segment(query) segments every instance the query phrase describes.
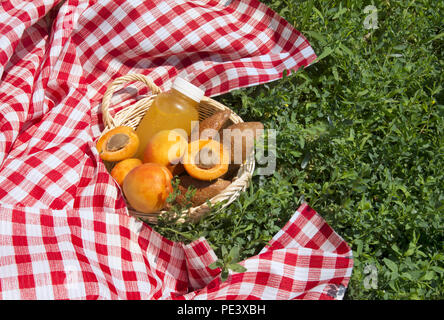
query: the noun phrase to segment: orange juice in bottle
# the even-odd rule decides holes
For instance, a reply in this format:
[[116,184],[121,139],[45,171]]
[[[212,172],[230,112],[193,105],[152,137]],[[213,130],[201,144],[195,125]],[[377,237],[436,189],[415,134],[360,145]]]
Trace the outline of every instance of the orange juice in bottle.
[[190,137],[192,121],[198,121],[198,105],[204,94],[204,91],[178,76],[174,81],[170,91],[160,93],[154,99],[152,104],[145,114],[136,130],[140,141],[139,148],[135,156],[143,160],[143,155],[145,148],[152,136],[162,130],[183,129]]

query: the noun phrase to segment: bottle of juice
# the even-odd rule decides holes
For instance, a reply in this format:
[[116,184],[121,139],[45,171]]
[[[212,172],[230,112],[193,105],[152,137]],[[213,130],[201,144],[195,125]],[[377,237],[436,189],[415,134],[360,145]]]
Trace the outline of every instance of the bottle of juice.
[[154,99],[152,104],[140,122],[136,130],[140,141],[139,148],[135,156],[136,157],[143,160],[143,154],[147,144],[151,138],[158,132],[162,130],[183,129],[190,137],[192,121],[198,121],[198,105],[204,94],[204,91],[178,76],[174,81],[170,91],[160,93]]

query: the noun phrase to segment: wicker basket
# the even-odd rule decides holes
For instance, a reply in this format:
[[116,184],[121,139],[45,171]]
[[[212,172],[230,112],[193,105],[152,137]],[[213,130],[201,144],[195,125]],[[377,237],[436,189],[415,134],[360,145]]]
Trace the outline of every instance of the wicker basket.
[[[142,118],[151,105],[154,98],[161,91],[148,76],[140,74],[130,74],[116,79],[110,84],[105,93],[102,100],[102,109],[103,119],[105,127],[102,135],[111,129],[118,126],[129,126],[136,129]],[[216,196],[210,199],[210,203],[213,205],[220,202],[223,202],[219,208],[219,210],[231,204],[248,185],[255,167],[254,154],[253,150],[245,161],[240,167],[237,173],[232,180],[230,185]],[[141,82],[149,88],[152,94],[145,96],[133,104],[122,109],[113,116],[110,114],[110,104],[112,96],[117,89],[121,89],[125,85],[136,81]],[[219,111],[230,110],[231,114],[227,125],[243,122],[241,118],[230,109],[224,105],[208,97],[204,97],[199,105],[199,122]],[[191,208],[183,212],[183,217],[189,216],[192,221],[196,221],[209,211],[210,207],[205,203],[199,206]],[[127,203],[129,214],[142,219],[150,223],[157,223],[158,215],[166,211],[152,214],[147,214],[136,211]],[[186,219],[180,218],[179,221],[183,221]]]

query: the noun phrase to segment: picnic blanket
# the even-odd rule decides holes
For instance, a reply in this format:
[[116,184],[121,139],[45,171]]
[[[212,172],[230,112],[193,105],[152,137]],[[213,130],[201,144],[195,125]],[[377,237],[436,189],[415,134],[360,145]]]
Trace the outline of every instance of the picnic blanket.
[[238,88],[260,84],[281,78],[284,70],[296,70],[313,62],[316,56],[306,39],[288,23],[263,4],[255,0],[168,0],[162,1],[126,0],[35,0],[31,1],[9,0],[0,3],[0,299],[342,299],[353,265],[352,253],[345,241],[307,204],[295,209],[295,214],[260,253],[240,263],[248,270],[242,273],[230,272],[227,280],[222,282],[219,276],[221,270],[207,267],[218,258],[206,240],[201,238],[189,244],[173,242],[161,236],[147,224],[129,215],[119,188],[106,170],[95,148],[95,142],[103,127],[100,109],[101,98],[108,84],[117,77],[132,73],[147,74],[165,91],[177,75],[182,76],[204,89],[207,96],[222,94]]

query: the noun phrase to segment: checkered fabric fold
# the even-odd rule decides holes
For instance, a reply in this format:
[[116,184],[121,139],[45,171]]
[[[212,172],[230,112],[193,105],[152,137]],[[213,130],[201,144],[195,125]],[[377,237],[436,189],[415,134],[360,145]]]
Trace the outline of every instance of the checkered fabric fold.
[[[204,237],[186,245],[167,240],[141,221],[129,216],[120,190],[103,165],[95,148],[95,141],[103,128],[100,106],[102,96],[111,80],[129,73],[141,73],[149,76],[165,91],[177,75],[182,76],[204,89],[208,97],[281,78],[284,70],[296,70],[313,62],[316,56],[306,39],[289,24],[266,6],[255,0],[214,1],[72,0],[38,0],[30,1],[8,0],[0,3],[0,299],[335,299],[340,299],[348,283],[353,263],[350,247],[309,207],[303,204],[286,225],[259,254],[242,262],[247,269],[245,273],[231,273],[226,281],[220,282],[220,270],[208,268],[217,258]],[[114,101],[119,109],[119,101],[130,101],[147,92],[135,86],[135,90],[122,90]]]

